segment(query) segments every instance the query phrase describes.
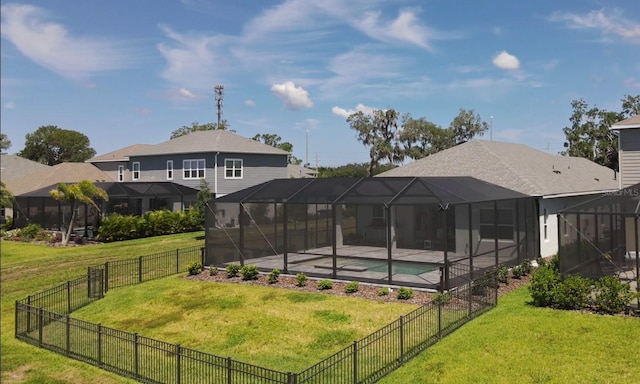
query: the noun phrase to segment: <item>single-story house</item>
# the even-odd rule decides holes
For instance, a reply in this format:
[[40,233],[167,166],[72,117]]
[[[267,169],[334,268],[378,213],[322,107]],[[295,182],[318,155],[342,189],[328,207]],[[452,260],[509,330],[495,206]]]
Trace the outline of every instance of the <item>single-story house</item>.
[[584,158],[555,155],[535,149],[527,145],[483,140],[473,140],[442,151],[400,167],[381,173],[380,177],[470,176],[535,198],[540,236],[540,256],[548,257],[558,253],[558,225],[557,214],[564,208],[575,205],[607,192],[618,190],[620,179],[617,172]]

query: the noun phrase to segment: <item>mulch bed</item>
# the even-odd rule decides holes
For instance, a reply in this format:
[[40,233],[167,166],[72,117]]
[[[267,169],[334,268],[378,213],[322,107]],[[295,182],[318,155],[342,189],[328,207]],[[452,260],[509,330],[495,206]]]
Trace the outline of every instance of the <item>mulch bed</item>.
[[[353,293],[345,293],[345,287],[348,282],[342,281],[332,280],[332,289],[324,290],[319,290],[316,285],[322,279],[308,278],[306,286],[300,287],[296,286],[296,276],[280,275],[277,282],[272,284],[268,282],[266,274],[260,274],[257,280],[244,280],[240,277],[227,278],[225,270],[221,270],[215,275],[211,275],[208,269],[196,275],[189,275],[185,276],[186,279],[211,282],[232,283],[288,289],[303,292],[309,292],[342,296],[347,296],[385,302],[398,302],[415,304],[420,305],[431,301],[435,293],[415,288],[413,298],[406,300],[401,300],[397,298],[397,287],[391,287],[391,292],[387,295],[382,296],[378,294],[382,286],[364,283],[360,283],[358,291]],[[529,275],[519,279],[515,279],[511,278],[508,285],[501,284],[498,290],[498,295],[501,296],[511,291],[529,283]]]

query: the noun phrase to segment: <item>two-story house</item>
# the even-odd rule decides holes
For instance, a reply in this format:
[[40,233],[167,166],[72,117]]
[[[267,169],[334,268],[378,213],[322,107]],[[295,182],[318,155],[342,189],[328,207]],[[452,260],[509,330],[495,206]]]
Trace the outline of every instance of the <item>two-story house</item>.
[[[288,152],[238,135],[226,130],[212,130],[210,131],[198,131],[154,145],[133,145],[86,160],[106,173],[116,182],[170,182],[193,188],[199,189],[202,180],[206,181],[213,194],[218,197],[273,179],[287,177]],[[175,210],[175,202],[143,200],[141,211],[166,207],[173,205]],[[181,202],[188,207],[190,202]]]
[[640,115],[637,115],[611,125],[610,129],[618,133],[619,166],[620,178],[620,188],[623,188],[640,183]]

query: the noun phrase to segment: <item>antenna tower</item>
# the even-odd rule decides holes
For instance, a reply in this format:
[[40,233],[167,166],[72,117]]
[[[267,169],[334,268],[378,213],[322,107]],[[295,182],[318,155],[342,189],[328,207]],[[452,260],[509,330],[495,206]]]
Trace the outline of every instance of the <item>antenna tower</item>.
[[214,86],[215,95],[215,99],[217,111],[217,128],[220,129],[221,119],[222,113],[223,99],[224,85],[220,84]]

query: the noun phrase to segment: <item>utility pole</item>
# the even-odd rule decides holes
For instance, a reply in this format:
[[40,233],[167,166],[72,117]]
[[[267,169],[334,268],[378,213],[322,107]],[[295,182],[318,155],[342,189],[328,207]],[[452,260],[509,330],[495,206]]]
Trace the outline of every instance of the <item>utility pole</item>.
[[214,86],[215,98],[216,105],[217,111],[217,129],[220,129],[221,119],[222,114],[223,98],[224,85],[220,84]]
[[494,116],[492,116],[494,115],[490,116],[490,141],[493,141],[493,129],[492,131],[493,126],[493,122]]
[[305,167],[309,167],[309,131],[307,128],[306,133],[306,154],[305,163]]

